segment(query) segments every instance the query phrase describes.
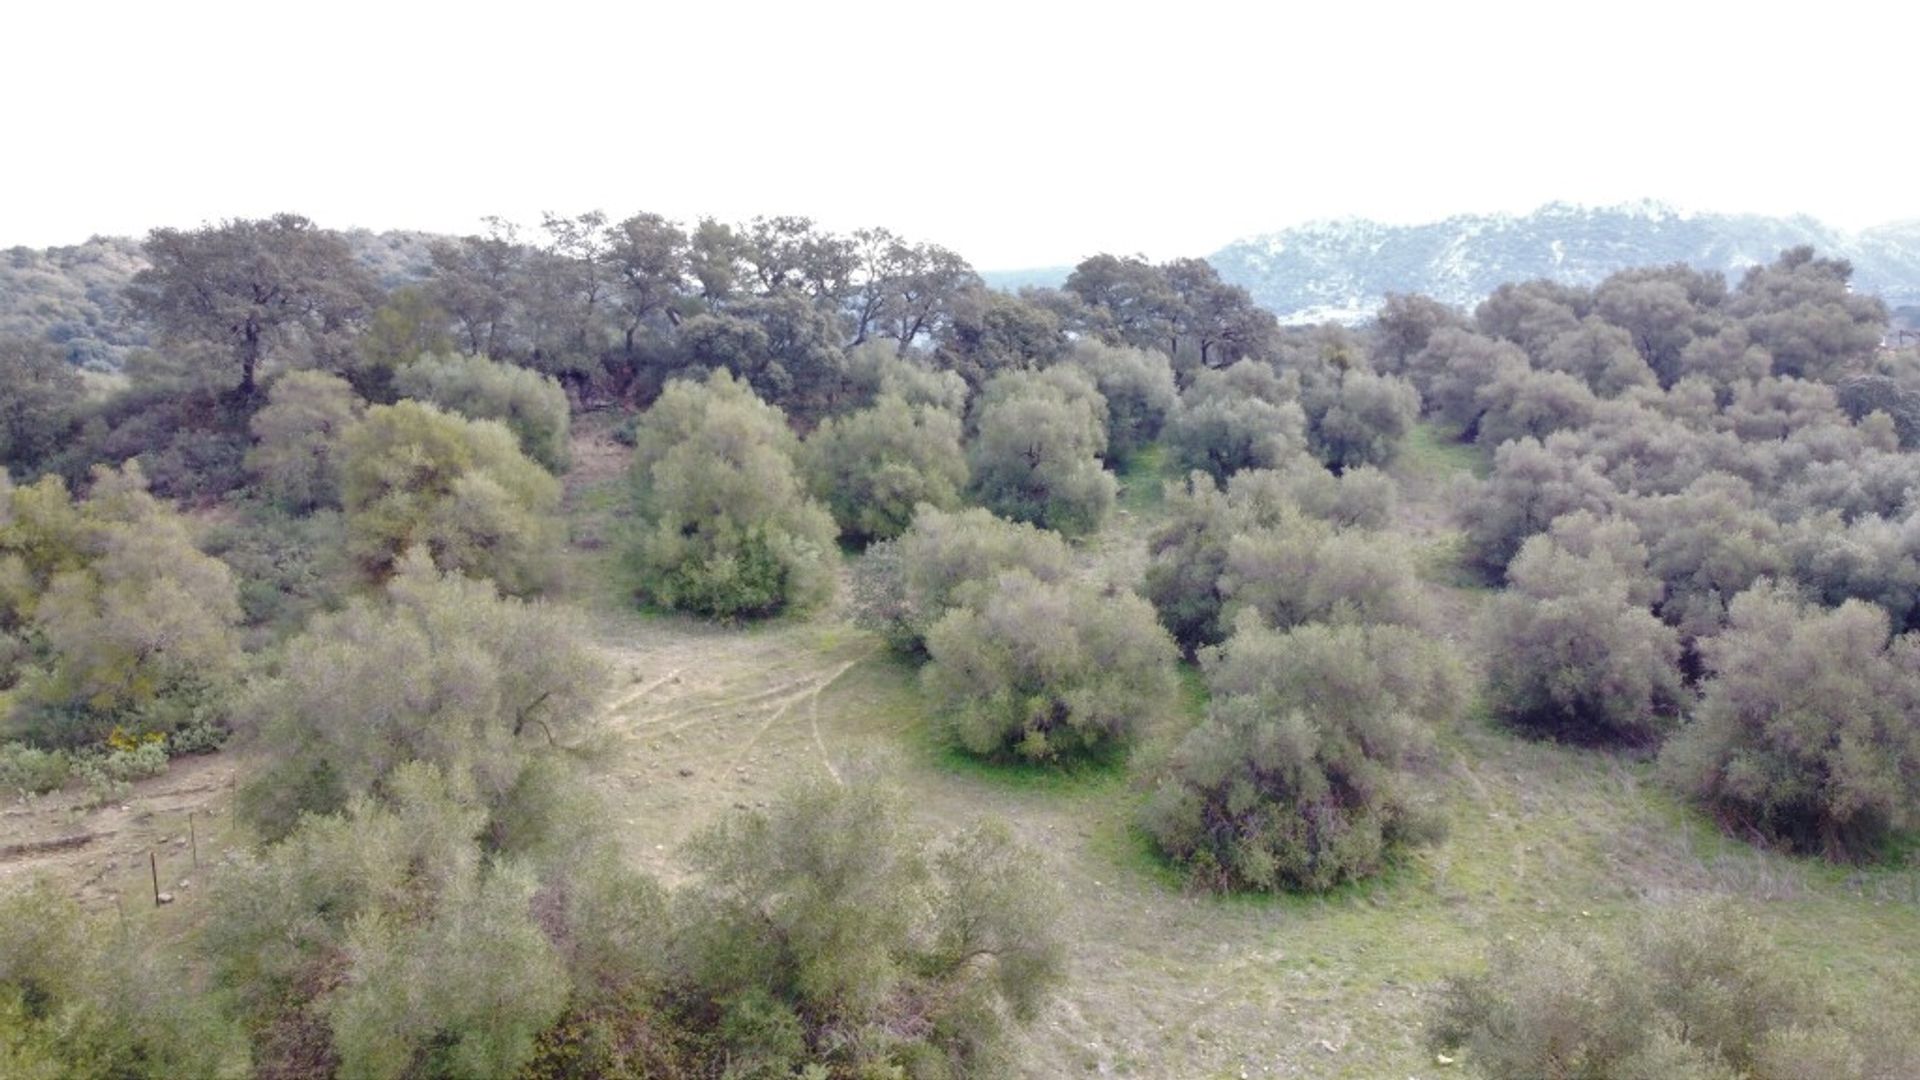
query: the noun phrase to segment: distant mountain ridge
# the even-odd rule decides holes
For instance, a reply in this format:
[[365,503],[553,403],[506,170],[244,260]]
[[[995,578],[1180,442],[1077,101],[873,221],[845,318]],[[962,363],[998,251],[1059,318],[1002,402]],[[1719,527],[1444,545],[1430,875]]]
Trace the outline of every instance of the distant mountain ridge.
[[1891,307],[1920,303],[1920,220],[1891,224],[1851,233],[1828,226],[1813,218],[1685,212],[1649,201],[1595,208],[1554,202],[1528,214],[1457,215],[1438,222],[1400,227],[1362,219],[1319,221],[1239,240],[1208,257],[1224,278],[1247,288],[1256,300],[1289,322],[1362,321],[1374,314],[1388,292],[1419,292],[1451,304],[1471,307],[1500,284],[1544,277],[1572,284],[1591,284],[1622,268],[1678,262],[1725,272],[1734,281],[1748,267],[1773,260],[1784,248],[1810,243],[1823,255],[1844,257],[1853,263],[1855,288],[1882,296]]

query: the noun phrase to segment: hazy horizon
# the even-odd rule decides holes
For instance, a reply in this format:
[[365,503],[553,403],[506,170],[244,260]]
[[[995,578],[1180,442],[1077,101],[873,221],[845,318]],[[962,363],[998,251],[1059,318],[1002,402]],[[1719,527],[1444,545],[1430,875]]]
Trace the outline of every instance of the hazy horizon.
[[293,209],[331,227],[473,232],[490,213],[531,225],[542,211],[656,212],[680,219],[803,213],[839,230],[877,224],[947,245],[991,270],[1062,265],[1103,249],[1162,257],[1210,252],[1236,238],[1317,219],[1359,217],[1401,224],[1477,212],[1523,213],[1551,201],[1607,206],[1649,198],[1704,211],[1812,216],[1847,231],[1920,215],[1902,170],[1885,166],[1909,97],[1900,68],[1868,47],[1920,28],[1920,14],[1841,4],[1814,23],[1730,7],[1629,4],[1576,20],[1504,3],[1443,10],[1376,4],[1284,16],[1203,2],[1170,15],[1089,14],[992,2],[955,17],[876,4],[613,12],[560,2],[530,15],[451,21],[434,12],[351,3],[326,20],[225,2],[108,13],[37,5],[15,16],[25,48],[0,78],[12,100],[42,103],[15,117],[20,160],[0,213],[0,244],[39,247]]

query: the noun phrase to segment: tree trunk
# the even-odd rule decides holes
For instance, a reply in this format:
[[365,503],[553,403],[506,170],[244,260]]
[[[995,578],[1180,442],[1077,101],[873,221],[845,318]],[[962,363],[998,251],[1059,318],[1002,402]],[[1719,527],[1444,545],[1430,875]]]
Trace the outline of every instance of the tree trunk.
[[258,325],[250,318],[244,325],[241,359],[242,363],[242,377],[238,392],[242,400],[251,400],[257,396],[257,374],[260,357],[260,334]]

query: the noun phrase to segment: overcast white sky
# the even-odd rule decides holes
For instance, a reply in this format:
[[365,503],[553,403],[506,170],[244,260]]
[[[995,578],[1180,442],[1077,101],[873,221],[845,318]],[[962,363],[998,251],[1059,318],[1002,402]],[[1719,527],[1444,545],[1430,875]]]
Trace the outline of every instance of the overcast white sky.
[[956,248],[983,269],[1067,263],[1101,250],[1203,255],[1235,237],[1313,218],[1352,215],[1409,223],[1466,211],[1524,211],[1552,199],[1605,204],[1650,196],[1699,210],[1807,212],[1848,228],[1920,216],[1914,70],[1920,4],[1574,3],[999,3],[480,3],[103,3],[14,0],[0,16],[6,162],[0,169],[0,246],[73,243],[90,236],[296,209],[329,226],[471,231],[491,212],[530,222],[543,210],[655,211],[683,219],[799,212],[841,229],[876,223]]

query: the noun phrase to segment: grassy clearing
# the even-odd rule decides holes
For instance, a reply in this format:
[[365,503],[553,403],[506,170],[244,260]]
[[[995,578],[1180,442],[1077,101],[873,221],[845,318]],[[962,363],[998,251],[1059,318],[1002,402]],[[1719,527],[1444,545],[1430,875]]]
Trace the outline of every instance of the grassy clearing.
[[[1767,853],[1725,838],[1654,786],[1650,764],[1601,753],[1522,741],[1478,718],[1444,734],[1420,784],[1446,811],[1452,834],[1373,880],[1321,897],[1212,897],[1191,895],[1133,825],[1153,763],[1201,715],[1205,692],[1189,669],[1180,706],[1149,733],[1129,763],[1058,771],[987,765],[945,747],[926,712],[913,667],[832,616],[739,632],[620,614],[605,620],[608,644],[643,682],[678,673],[656,699],[611,717],[613,727],[633,733],[599,770],[635,856],[671,876],[674,846],[703,822],[761,800],[787,775],[873,760],[912,792],[915,809],[932,828],[954,828],[984,815],[1003,818],[1040,851],[1067,895],[1073,961],[1070,986],[1028,1037],[1026,1076],[1430,1078],[1445,1075],[1422,1044],[1421,1025],[1440,979],[1478,963],[1488,944],[1505,937],[1630,925],[1652,905],[1701,894],[1731,897],[1755,910],[1798,970],[1832,982],[1843,1001],[1920,1013],[1920,874],[1908,868],[1853,872]],[[1428,429],[1397,468],[1407,480],[1407,530],[1428,549],[1433,596],[1452,624],[1464,626],[1487,592],[1456,586],[1458,531],[1445,500],[1454,480],[1484,465],[1474,448],[1444,444]],[[1090,570],[1117,580],[1131,573],[1156,510],[1159,466],[1145,454],[1123,476],[1124,518],[1079,548]]]
[[1121,509],[1132,515],[1152,515],[1164,506],[1164,483],[1170,479],[1178,479],[1168,474],[1169,464],[1164,446],[1154,443],[1140,449],[1129,458],[1117,475],[1120,487],[1118,504]]
[[1491,472],[1491,457],[1478,446],[1460,441],[1453,430],[1430,421],[1422,421],[1415,426],[1406,439],[1395,462],[1395,471],[1404,480],[1436,480],[1463,473],[1476,478],[1485,478]]

